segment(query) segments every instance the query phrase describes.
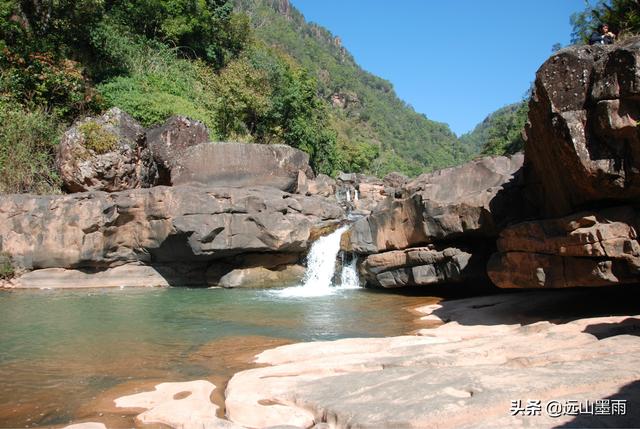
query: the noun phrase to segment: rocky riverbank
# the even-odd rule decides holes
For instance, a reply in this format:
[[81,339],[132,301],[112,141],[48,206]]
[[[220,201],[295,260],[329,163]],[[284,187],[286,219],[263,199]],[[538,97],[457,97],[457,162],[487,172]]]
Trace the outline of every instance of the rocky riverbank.
[[[628,289],[574,289],[570,290],[523,292],[444,301],[419,308],[421,318],[434,327],[421,329],[417,335],[382,338],[360,338],[286,345],[262,352],[254,360],[259,367],[237,373],[228,383],[225,393],[225,419],[210,399],[212,393],[222,388],[204,380],[196,381],[169,380],[150,391],[121,397],[113,404],[124,412],[130,412],[132,408],[146,410],[137,416],[138,423],[160,423],[177,428],[263,428],[267,427],[318,428],[362,427],[367,428],[430,427],[634,427],[640,419],[638,352],[640,348],[640,308]],[[587,408],[574,410],[574,404]],[[597,402],[599,411],[592,411]]]

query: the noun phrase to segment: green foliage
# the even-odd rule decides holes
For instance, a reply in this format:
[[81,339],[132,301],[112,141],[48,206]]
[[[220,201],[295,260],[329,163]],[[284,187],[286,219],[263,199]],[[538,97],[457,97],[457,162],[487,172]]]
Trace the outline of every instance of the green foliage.
[[528,109],[528,100],[523,100],[522,102],[506,106],[491,114],[470,133],[463,135],[460,139],[463,143],[484,155],[502,155],[515,153],[523,149],[524,143],[522,133],[527,119]]
[[392,156],[392,160],[380,160],[369,164],[365,171],[375,173],[395,167],[408,174],[413,174],[458,163],[469,158],[470,154],[467,148],[459,144],[456,137],[445,124],[436,123],[419,114],[396,96],[390,83],[362,70],[334,36],[325,29],[316,25],[306,23],[303,16],[293,7],[283,12],[280,2],[273,0],[235,0],[237,9],[251,16],[257,39],[286,52],[318,80],[318,92],[328,105],[333,97],[354,94],[356,99],[344,106],[334,106],[327,111],[331,123],[340,125],[336,128],[340,149],[345,157],[350,155],[343,150],[346,142],[358,144],[362,142],[379,147],[378,153],[380,157]]
[[598,0],[594,3],[588,0],[585,0],[585,9],[581,12],[574,13],[571,17],[572,33],[572,43],[586,43],[591,33],[597,30],[598,26],[602,24],[608,24],[610,30],[617,34],[619,39],[624,38],[631,35],[640,33],[640,7],[637,0]]
[[156,39],[171,47],[175,47],[186,57],[204,59],[218,68],[222,67],[241,52],[249,41],[250,30],[247,17],[233,14],[232,5],[226,0],[117,0],[112,2],[108,15],[128,28],[136,29],[137,33],[151,40]]
[[7,252],[0,252],[0,280],[8,280],[14,277],[15,273],[15,269],[14,269],[11,257]]
[[0,193],[19,193],[23,192],[44,193],[55,193],[59,191],[60,181],[54,166],[57,138],[61,132],[61,123],[53,116],[40,111],[28,111],[9,107],[8,103],[0,102]]
[[98,154],[103,154],[111,151],[117,148],[118,138],[115,134],[107,130],[95,121],[90,120],[78,126],[79,131],[82,133],[84,146]]
[[214,94],[205,90],[204,78],[207,74],[207,67],[197,61],[190,61],[178,58],[176,51],[163,45],[132,34],[115,24],[104,22],[92,32],[92,42],[101,56],[110,61],[102,70],[104,76],[117,75],[106,79],[96,87],[104,99],[105,107],[117,106],[130,114],[144,125],[148,126],[162,122],[172,115],[183,115],[202,121],[214,132],[217,126],[213,112],[216,100]]

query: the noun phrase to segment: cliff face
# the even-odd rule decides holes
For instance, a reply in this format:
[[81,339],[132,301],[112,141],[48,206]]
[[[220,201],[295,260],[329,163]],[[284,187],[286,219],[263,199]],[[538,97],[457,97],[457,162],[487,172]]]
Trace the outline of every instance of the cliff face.
[[[362,270],[371,283],[389,287],[456,282],[475,278],[478,265],[487,267],[488,276],[495,285],[506,288],[552,288],[637,283],[640,279],[640,244],[638,240],[637,205],[640,199],[640,39],[631,39],[623,44],[612,46],[575,46],[556,53],[537,71],[534,94],[530,104],[524,154],[510,158],[488,158],[423,176],[403,186],[403,198],[388,201],[354,227],[348,247],[365,256]],[[449,247],[449,254],[469,254],[462,261],[481,261],[473,265],[435,255]],[[428,264],[409,256],[424,251],[424,244],[430,244]],[[425,282],[421,273],[426,270],[431,273],[432,282]],[[497,251],[488,261],[493,245]],[[385,255],[389,250],[402,252]]]

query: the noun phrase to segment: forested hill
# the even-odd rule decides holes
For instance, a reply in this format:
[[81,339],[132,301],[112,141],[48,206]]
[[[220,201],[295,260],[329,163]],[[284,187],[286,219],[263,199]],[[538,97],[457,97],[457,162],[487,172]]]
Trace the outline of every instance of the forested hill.
[[340,39],[321,26],[307,22],[301,13],[286,0],[234,0],[236,10],[249,16],[256,37],[261,41],[291,56],[317,78],[320,97],[330,105],[330,125],[338,134],[338,144],[344,152],[351,153],[355,169],[361,168],[377,175],[383,175],[391,171],[400,171],[414,175],[429,170],[461,163],[471,156],[469,150],[459,142],[447,124],[431,121],[398,98],[391,83],[363,70],[341,43]]

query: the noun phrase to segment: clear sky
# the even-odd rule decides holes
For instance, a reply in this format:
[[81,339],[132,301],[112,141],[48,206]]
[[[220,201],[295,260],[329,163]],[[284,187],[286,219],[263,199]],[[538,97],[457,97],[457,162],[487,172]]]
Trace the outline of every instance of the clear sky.
[[569,44],[571,29],[569,21],[571,13],[584,10],[584,0],[297,0],[291,0],[292,4],[302,12],[307,20],[320,24],[342,39],[344,45],[364,69],[392,82],[399,97],[432,120],[448,123],[457,135],[470,131],[490,113],[503,106],[521,100],[534,80],[536,70],[551,54],[554,43]]

